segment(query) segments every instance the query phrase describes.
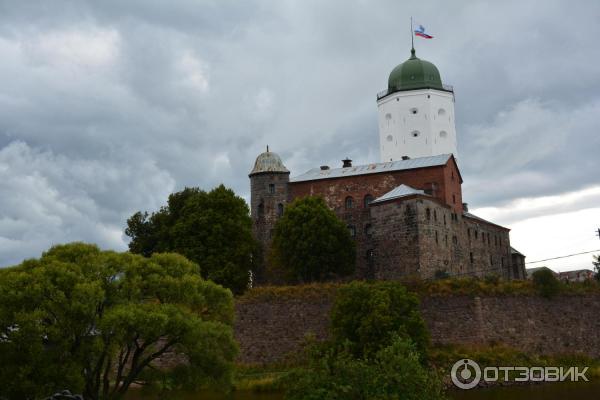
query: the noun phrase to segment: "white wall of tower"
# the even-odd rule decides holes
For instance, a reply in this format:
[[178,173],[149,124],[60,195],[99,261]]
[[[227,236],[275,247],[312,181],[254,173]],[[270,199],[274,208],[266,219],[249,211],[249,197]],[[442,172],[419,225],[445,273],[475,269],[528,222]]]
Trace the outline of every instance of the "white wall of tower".
[[431,89],[412,90],[396,92],[383,98],[378,101],[381,162],[400,160],[404,155],[412,158],[453,153],[457,158],[457,147],[453,93]]

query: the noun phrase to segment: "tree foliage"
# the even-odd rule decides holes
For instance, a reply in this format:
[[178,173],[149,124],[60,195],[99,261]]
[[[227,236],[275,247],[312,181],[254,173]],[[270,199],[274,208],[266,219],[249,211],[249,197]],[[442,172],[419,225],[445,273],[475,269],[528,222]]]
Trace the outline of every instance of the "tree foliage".
[[304,197],[296,200],[286,207],[284,215],[277,222],[273,239],[273,259],[276,265],[285,269],[291,281],[307,282],[318,281],[348,275],[354,272],[355,266],[355,244],[345,224],[329,209],[323,199],[315,197]]
[[9,399],[39,398],[64,388],[83,394],[86,399],[110,399],[122,396],[136,379],[151,368],[156,359],[167,352],[180,353],[187,362],[177,367],[179,375],[199,383],[216,382],[228,384],[237,347],[232,335],[233,299],[230,291],[201,278],[198,266],[178,254],[155,254],[149,258],[131,254],[101,251],[94,245],[74,243],[51,248],[40,259],[30,260],[0,273],[0,395]]
[[593,258],[594,272],[595,272],[594,276],[597,281],[600,281],[600,255],[594,255]]
[[370,358],[356,358],[348,351],[336,351],[329,349],[312,357],[309,367],[295,371],[286,379],[287,387],[286,400],[354,400],[358,399],[379,400],[439,400],[444,399],[443,388],[440,379],[432,372],[427,370],[419,361],[419,353],[409,339],[394,337],[388,346],[381,348]]
[[332,340],[339,346],[347,346],[350,352],[356,357],[369,357],[390,344],[391,340],[396,336],[409,339],[414,343],[417,351],[424,357],[428,343],[428,334],[425,323],[420,314],[418,298],[406,290],[404,286],[396,282],[381,282],[369,283],[356,281],[342,287],[338,291],[333,308],[331,312],[331,328]]
[[138,212],[128,219],[126,233],[132,239],[129,245],[130,252],[147,256],[157,252],[175,252],[183,255],[200,266],[203,277],[229,288],[236,293],[241,293],[248,287],[249,274],[257,260],[257,243],[252,237],[250,216],[246,202],[232,191],[221,185],[208,193],[197,188],[187,188],[169,196],[167,205],[155,213]]
[[551,298],[555,296],[560,292],[561,286],[560,281],[556,278],[554,274],[549,268],[543,268],[534,272],[532,276],[534,286],[540,295],[547,298]]

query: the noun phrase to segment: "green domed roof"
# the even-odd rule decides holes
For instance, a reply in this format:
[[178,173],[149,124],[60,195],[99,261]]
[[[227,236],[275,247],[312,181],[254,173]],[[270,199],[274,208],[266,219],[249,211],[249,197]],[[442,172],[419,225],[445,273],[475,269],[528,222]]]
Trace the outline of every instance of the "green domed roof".
[[259,155],[256,160],[253,168],[249,175],[251,176],[255,174],[264,173],[289,173],[289,171],[284,165],[279,156],[275,153],[269,151],[267,146],[267,151]]
[[444,90],[439,72],[436,66],[428,61],[422,60],[416,57],[414,47],[411,51],[411,57],[406,61],[394,68],[390,74],[388,81],[388,93],[399,91],[408,90],[429,88],[433,89]]

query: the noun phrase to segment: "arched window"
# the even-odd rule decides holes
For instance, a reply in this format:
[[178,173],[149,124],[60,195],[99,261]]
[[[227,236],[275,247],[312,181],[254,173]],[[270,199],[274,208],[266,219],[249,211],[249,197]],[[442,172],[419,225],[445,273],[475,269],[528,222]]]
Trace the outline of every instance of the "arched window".
[[429,220],[431,219],[431,211],[428,207],[426,210],[426,219]]
[[281,203],[279,203],[278,206],[278,216],[282,216],[284,212],[284,205]]
[[348,209],[352,209],[353,207],[353,198],[351,196],[347,196],[345,200],[345,208]]
[[350,236],[354,238],[356,235],[356,229],[354,225],[348,225],[348,229],[350,234]]
[[446,113],[446,111],[442,108],[441,107],[438,111],[438,115],[441,116],[445,115]]
[[435,209],[433,213],[434,217],[434,221],[438,222],[437,221],[437,213]]
[[373,196],[372,196],[369,194],[367,194],[364,198],[364,207],[366,208],[373,200]]
[[373,249],[369,249],[368,251],[367,249],[366,256],[367,261],[370,265],[374,260],[374,251]]

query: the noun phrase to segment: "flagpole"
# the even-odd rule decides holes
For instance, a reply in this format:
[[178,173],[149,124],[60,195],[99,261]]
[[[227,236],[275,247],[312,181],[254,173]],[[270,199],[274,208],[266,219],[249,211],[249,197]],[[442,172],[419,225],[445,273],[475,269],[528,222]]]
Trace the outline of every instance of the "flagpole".
[[411,47],[413,54],[414,52],[414,39],[413,24],[413,20],[412,15],[410,19],[411,25]]

